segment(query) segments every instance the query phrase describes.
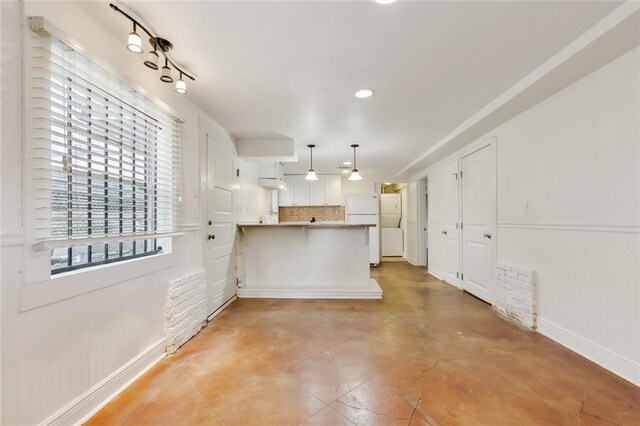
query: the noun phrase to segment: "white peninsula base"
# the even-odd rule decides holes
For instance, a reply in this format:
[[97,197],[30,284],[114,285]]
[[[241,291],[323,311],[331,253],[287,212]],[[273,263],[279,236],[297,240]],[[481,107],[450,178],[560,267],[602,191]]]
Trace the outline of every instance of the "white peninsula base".
[[238,298],[287,298],[310,299],[382,299],[382,291],[376,280],[370,277],[368,228],[375,225],[318,223],[302,223],[263,224],[239,225],[242,235],[240,249],[241,262],[244,266],[239,278]]

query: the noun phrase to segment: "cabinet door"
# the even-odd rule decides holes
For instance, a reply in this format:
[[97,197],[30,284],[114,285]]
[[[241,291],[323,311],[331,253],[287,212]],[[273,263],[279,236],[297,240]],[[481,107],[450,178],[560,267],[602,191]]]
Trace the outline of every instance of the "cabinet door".
[[309,205],[318,206],[325,205],[326,201],[326,175],[318,175],[318,181],[309,181]]
[[326,205],[330,205],[334,206],[340,205],[341,201],[341,175],[326,175],[326,197],[325,201]]
[[401,201],[400,194],[382,194],[381,199],[382,199],[381,212],[383,214],[401,214],[401,207],[400,203]]
[[293,205],[298,206],[309,206],[309,183],[305,179],[305,175],[295,175],[294,178]]
[[289,206],[293,205],[294,181],[294,176],[286,175],[288,176],[284,176],[284,180],[287,185],[287,190],[279,190],[279,197],[278,201],[279,206]]

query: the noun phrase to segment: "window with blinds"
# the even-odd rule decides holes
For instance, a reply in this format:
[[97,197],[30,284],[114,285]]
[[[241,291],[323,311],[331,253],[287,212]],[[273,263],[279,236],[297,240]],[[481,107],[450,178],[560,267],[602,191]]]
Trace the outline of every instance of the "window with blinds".
[[33,35],[32,45],[33,179],[36,236],[51,252],[51,274],[59,273],[85,267],[160,253],[171,242],[167,238],[175,231],[180,193],[180,122],[124,82],[106,71],[64,43],[52,37]]

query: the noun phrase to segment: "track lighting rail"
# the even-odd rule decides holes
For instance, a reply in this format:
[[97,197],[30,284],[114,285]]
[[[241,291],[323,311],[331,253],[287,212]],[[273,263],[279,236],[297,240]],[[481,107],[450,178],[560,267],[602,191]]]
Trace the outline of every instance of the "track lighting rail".
[[149,41],[153,48],[158,50],[165,57],[165,63],[169,64],[182,75],[187,77],[193,81],[195,81],[194,77],[182,68],[176,65],[167,54],[168,51],[172,49],[173,45],[167,40],[153,35],[144,25],[114,4],[110,2],[110,7],[115,11],[120,13],[132,22],[134,26],[134,33],[137,26],[144,31],[149,37]]

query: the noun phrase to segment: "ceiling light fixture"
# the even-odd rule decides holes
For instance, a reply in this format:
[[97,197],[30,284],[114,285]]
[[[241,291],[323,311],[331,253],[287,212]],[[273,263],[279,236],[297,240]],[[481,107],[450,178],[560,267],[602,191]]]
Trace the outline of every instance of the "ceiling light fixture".
[[359,173],[357,168],[356,157],[356,149],[360,146],[357,144],[352,144],[351,147],[353,148],[354,154],[354,162],[353,160],[354,167],[351,172],[351,175],[349,176],[348,180],[353,181],[357,181],[362,180],[362,177]]
[[356,97],[362,99],[371,97],[373,95],[373,91],[369,89],[361,89],[363,90],[358,90],[355,94]]
[[348,161],[344,161],[343,164],[345,166],[349,166],[353,163],[349,161]]
[[144,61],[144,65],[154,70],[158,70],[158,64],[159,56],[157,52],[156,44],[154,43],[153,47],[154,47],[152,51],[149,51],[147,55],[147,59]]
[[375,0],[376,3],[382,4],[384,5],[391,4],[397,1],[398,0]]
[[319,180],[313,168],[313,149],[317,145],[311,144],[307,145],[307,146],[310,150],[310,168],[306,177],[305,176],[305,180],[311,181],[315,181]]
[[169,83],[173,82],[173,78],[171,75],[171,69],[168,65],[168,60],[169,59],[165,58],[165,64],[162,68],[162,74],[160,78],[160,80],[164,82]]
[[110,6],[113,10],[123,15],[133,23],[133,30],[128,36],[127,49],[132,52],[138,54],[143,53],[142,40],[140,36],[137,32],[138,27],[147,34],[152,49],[147,55],[144,65],[154,70],[158,70],[159,52],[164,57],[165,63],[162,69],[161,81],[171,84],[174,80],[171,74],[172,68],[180,73],[180,78],[176,82],[175,91],[180,94],[184,94],[187,92],[186,88],[186,84],[183,75],[195,82],[195,77],[176,64],[167,54],[173,48],[173,44],[169,41],[163,38],[154,35],[143,25],[138,21],[115,5],[111,2]]
[[182,73],[180,73],[180,78],[176,81],[176,85],[175,90],[177,93],[184,94],[186,93],[186,83],[183,79]]
[[136,33],[137,25],[134,21],[133,26],[133,30],[128,36],[128,40],[127,49],[133,53],[137,54],[141,54],[143,52],[141,39],[139,35]]

